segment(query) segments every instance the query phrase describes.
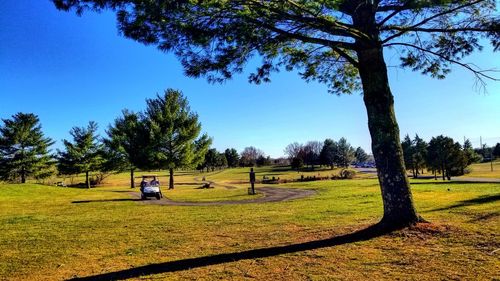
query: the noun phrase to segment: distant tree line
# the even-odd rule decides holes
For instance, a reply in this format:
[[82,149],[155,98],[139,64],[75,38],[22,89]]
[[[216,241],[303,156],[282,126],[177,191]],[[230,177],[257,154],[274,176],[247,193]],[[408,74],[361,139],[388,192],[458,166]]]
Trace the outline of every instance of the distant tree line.
[[213,171],[217,169],[231,168],[238,167],[245,167],[262,166],[271,165],[273,162],[270,156],[266,156],[264,152],[261,150],[252,146],[243,149],[243,151],[239,154],[235,148],[228,148],[223,152],[219,152],[214,148],[209,149],[205,156],[204,161],[198,165],[197,169],[200,170]]
[[[469,165],[473,163],[479,162],[483,159],[482,155],[478,153],[478,150],[473,149],[471,142],[467,139],[462,145],[451,138],[441,135],[433,138],[427,143],[417,135],[412,140],[407,134],[402,142],[405,167],[412,172],[414,178],[416,178],[423,173],[425,169],[432,172],[437,179],[437,173],[441,174],[443,180],[447,179],[450,180],[452,176],[459,176],[465,174]],[[500,143],[494,147],[500,147]],[[495,156],[500,157],[500,153]]]
[[[167,89],[162,96],[146,100],[146,111],[136,113],[126,110],[106,129],[106,137],[101,138],[97,133],[98,127],[97,123],[90,121],[86,127],[74,127],[70,130],[71,140],[63,140],[64,148],[53,155],[49,148],[54,144],[53,140],[44,136],[39,118],[31,113],[17,113],[10,119],[2,119],[3,124],[0,128],[0,180],[11,182],[25,183],[28,178],[43,180],[57,173],[61,175],[85,174],[85,184],[89,189],[92,184],[98,184],[107,176],[114,172],[130,171],[130,185],[134,188],[134,173],[137,169],[148,170],[169,169],[169,188],[174,188],[174,169],[196,168],[200,170],[212,171],[225,168],[263,166],[279,163],[283,164],[282,159],[273,160],[261,150],[252,146],[244,148],[239,154],[235,148],[229,148],[222,152],[210,147],[212,140],[206,134],[200,135],[201,127],[196,113],[191,112],[187,100],[179,91]],[[433,137],[428,144],[417,135],[412,140],[407,134],[402,143],[405,166],[416,177],[424,173],[425,168],[436,176],[439,172],[444,180],[466,173],[469,165],[476,162],[500,158],[500,142],[492,147],[473,148],[470,141],[466,140],[463,145],[446,136]],[[284,151],[293,170],[308,167],[312,169],[319,165],[346,168],[353,162],[362,163],[372,159],[361,147],[354,149],[344,137],[336,141],[327,138],[324,142],[312,141],[302,144],[295,142],[288,145]]]
[[341,167],[346,168],[354,161],[361,163],[366,162],[369,158],[368,154],[360,147],[354,149],[348,141],[344,138],[341,138],[337,141],[328,138],[322,143],[318,141],[310,141],[304,144],[302,144],[295,142],[288,145],[284,151],[288,157],[292,168],[297,170],[305,166],[310,166],[310,168],[314,170],[315,166],[323,165],[328,166],[332,169],[335,167]]

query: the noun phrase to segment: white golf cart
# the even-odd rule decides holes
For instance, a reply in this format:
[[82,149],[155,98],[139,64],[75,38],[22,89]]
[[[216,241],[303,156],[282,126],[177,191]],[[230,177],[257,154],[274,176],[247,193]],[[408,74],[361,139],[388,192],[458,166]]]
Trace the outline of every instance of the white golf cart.
[[158,180],[156,175],[144,175],[143,174],[142,179],[140,186],[141,194],[141,200],[145,200],[149,197],[154,197],[158,200],[160,200],[163,196],[161,191],[160,184]]

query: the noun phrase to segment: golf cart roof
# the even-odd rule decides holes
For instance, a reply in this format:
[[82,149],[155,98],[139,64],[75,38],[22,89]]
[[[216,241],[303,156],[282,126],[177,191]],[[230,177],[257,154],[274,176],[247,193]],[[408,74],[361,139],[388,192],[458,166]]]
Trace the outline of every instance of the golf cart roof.
[[142,175],[142,178],[154,178],[159,176],[152,174],[150,175]]

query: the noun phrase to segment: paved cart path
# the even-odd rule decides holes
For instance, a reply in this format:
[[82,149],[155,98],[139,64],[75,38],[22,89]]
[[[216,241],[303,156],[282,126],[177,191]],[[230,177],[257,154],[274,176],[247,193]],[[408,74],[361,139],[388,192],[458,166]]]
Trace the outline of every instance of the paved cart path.
[[[145,200],[140,201],[146,204],[163,205],[188,206],[203,206],[228,205],[258,203],[278,202],[302,198],[310,196],[317,192],[313,190],[309,190],[289,188],[267,187],[256,188],[256,192],[264,194],[264,197],[259,197],[259,198],[244,200],[235,200],[203,202],[194,202],[174,201],[165,197],[160,200],[153,199]],[[140,198],[140,192],[129,192],[135,198]],[[242,192],[246,192],[246,190],[242,190]]]

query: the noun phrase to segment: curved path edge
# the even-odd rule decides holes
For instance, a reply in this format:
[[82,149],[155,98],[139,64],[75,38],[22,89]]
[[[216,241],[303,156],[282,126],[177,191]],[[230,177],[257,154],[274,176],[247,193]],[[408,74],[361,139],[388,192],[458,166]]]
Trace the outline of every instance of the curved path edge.
[[[258,203],[279,202],[303,198],[311,196],[317,193],[315,190],[307,190],[292,188],[263,187],[262,187],[256,189],[258,193],[263,193],[265,197],[254,198],[256,199],[240,200],[217,201],[205,202],[194,202],[176,201],[169,199],[165,197],[160,200],[153,199],[147,200],[141,200],[145,204],[163,205],[184,206],[209,206],[228,205],[245,204]],[[135,198],[140,198],[140,192],[129,192]]]

